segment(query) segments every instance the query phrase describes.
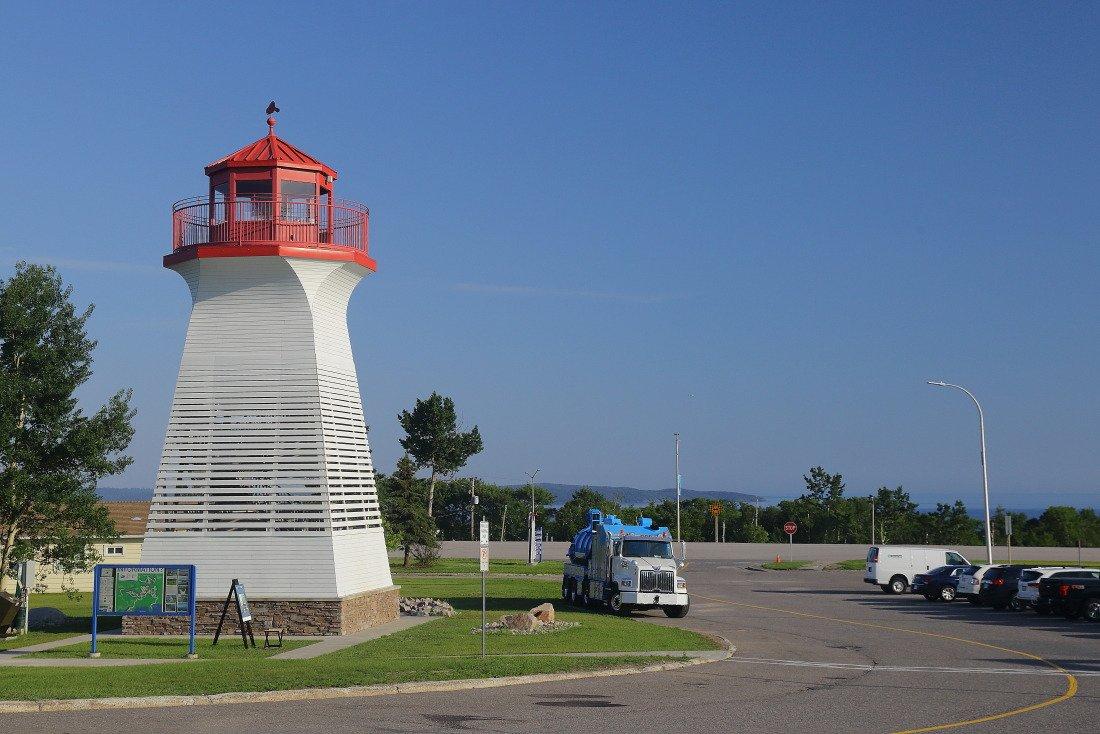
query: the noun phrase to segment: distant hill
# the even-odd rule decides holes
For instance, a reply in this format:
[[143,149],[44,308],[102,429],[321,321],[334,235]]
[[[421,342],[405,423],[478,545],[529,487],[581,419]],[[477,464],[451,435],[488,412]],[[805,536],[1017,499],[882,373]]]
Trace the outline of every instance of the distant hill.
[[[675,498],[675,489],[647,490],[632,487],[538,483],[539,486],[552,492],[555,498],[554,505],[560,505],[569,499],[576,490],[586,486],[624,505],[643,505],[649,502]],[[123,488],[101,487],[97,490],[106,501],[151,500],[153,492],[151,488]],[[730,491],[721,491],[707,492],[682,489],[681,498],[685,500],[701,497],[718,500],[745,502],[763,501],[763,498],[754,495]],[[527,485],[512,485],[519,488]]]
[[153,493],[152,488],[130,488],[98,487],[97,490],[100,496],[107,501],[136,501],[151,500]]
[[[646,490],[633,487],[617,486],[579,485],[546,483],[538,482],[537,485],[551,492],[555,498],[554,505],[561,505],[571,497],[573,493],[585,486],[618,502],[623,505],[634,506],[675,499],[675,488],[656,490]],[[761,496],[731,491],[698,491],[681,488],[681,500],[687,500],[698,498],[742,502],[750,502],[763,501]],[[512,485],[519,488],[527,485]]]

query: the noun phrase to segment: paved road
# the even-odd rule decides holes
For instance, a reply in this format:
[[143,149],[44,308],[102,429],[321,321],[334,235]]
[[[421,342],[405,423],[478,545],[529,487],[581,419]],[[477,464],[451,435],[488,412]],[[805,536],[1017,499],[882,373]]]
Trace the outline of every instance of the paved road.
[[923,598],[888,596],[861,582],[858,572],[756,572],[722,561],[695,561],[687,572],[695,597],[690,617],[680,621],[653,616],[653,621],[720,633],[735,642],[739,652],[729,661],[666,673],[480,691],[278,704],[11,716],[7,728],[22,732],[186,731],[191,732],[302,732],[307,731],[442,732],[657,732],[897,732],[994,716],[1064,697],[1073,685],[1050,665],[1078,672],[1076,693],[1060,703],[955,729],[959,731],[1096,732],[1100,721],[1100,625],[975,608],[962,602],[949,605],[926,602]]

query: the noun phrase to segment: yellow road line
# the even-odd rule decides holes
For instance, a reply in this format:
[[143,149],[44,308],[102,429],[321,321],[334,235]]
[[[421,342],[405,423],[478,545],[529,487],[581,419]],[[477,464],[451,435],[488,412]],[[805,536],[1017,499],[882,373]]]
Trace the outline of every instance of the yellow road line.
[[1026,706],[999,713],[977,718],[925,727],[898,731],[891,734],[918,734],[973,725],[1009,717],[1051,706],[1068,700],[1076,695],[1078,690],[1078,679],[1059,665],[1031,653],[960,637],[875,623],[836,618],[811,613],[734,601],[695,594],[694,598],[704,599],[724,604],[762,610],[780,612],[785,614],[846,624],[938,638],[1010,653],[1039,661],[1065,676],[1067,683],[1066,689],[1061,695]]

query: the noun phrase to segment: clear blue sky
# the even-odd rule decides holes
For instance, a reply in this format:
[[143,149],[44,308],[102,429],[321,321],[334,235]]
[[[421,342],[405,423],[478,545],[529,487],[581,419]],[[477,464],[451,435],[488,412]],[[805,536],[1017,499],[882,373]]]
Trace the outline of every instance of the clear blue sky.
[[1100,253],[1100,8],[1093,4],[755,4],[408,3],[324,5],[296,3],[55,6],[7,3],[0,12],[1,271],[20,258],[56,263],[81,302],[96,303],[97,373],[84,395],[94,404],[119,386],[134,386],[138,412],[133,468],[109,486],[152,485],[189,312],[183,280],[158,264],[170,245],[170,203],[206,190],[201,166],[261,136],[268,99],[281,105],[279,134],[340,170],[339,192],[372,208],[372,249],[381,269],[356,292],[349,317],[376,462],[387,471],[399,455],[397,413],[434,389],[453,396],[466,423],[479,425],[487,447],[470,468],[487,479],[516,484],[537,466],[547,481],[661,487],[673,484],[672,432],[681,431],[686,486],[794,495],[811,464],[844,473],[851,493],[902,483],[921,501],[980,499],[976,417],[965,396],[924,385],[937,377],[968,385],[986,405],[993,500],[1027,508],[1055,502],[1094,503],[1099,492]]

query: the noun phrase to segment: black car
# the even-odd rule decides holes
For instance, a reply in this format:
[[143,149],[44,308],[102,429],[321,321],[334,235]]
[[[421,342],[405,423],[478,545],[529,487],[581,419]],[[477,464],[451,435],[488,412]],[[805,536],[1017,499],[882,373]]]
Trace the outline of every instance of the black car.
[[948,603],[955,599],[958,581],[962,573],[972,566],[966,566],[952,565],[939,567],[922,574],[915,574],[911,587],[911,593],[923,594],[928,600],[939,599]]
[[1076,577],[1050,577],[1039,580],[1039,599],[1035,608],[1063,614],[1068,620],[1083,616],[1091,621],[1100,621],[1100,580],[1094,572],[1086,572]]
[[1000,610],[1010,607],[1018,610],[1017,596],[1019,579],[1025,568],[1024,566],[999,566],[988,570],[982,578],[979,593],[979,599],[982,604]]

